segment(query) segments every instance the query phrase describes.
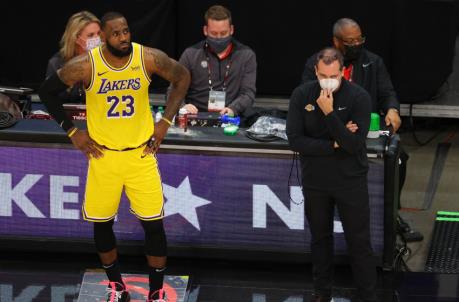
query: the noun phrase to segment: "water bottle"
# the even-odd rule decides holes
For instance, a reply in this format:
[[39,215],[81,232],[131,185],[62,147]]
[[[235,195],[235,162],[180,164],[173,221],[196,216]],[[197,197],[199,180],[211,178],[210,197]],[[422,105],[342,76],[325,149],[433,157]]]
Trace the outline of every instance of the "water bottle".
[[178,118],[179,128],[185,129],[183,130],[186,131],[187,131],[187,126],[188,122],[187,117],[188,112],[185,108],[181,108],[179,111]]
[[158,106],[158,110],[155,115],[155,121],[156,123],[160,121],[162,117],[162,112],[163,110],[161,105],[159,108]]
[[367,135],[367,138],[377,138],[379,137],[380,123],[380,117],[379,113],[371,113],[371,117],[369,131]]

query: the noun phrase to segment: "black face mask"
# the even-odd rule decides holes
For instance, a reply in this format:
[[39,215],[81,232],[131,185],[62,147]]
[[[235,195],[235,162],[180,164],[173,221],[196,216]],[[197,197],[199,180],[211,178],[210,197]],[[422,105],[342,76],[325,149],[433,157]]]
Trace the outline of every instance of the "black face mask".
[[120,50],[117,49],[112,46],[106,40],[105,46],[106,44],[107,48],[111,54],[117,57],[122,58],[127,56],[131,54],[132,50],[132,43],[129,43],[129,45],[128,49],[124,51]]
[[360,45],[354,45],[350,46],[348,45],[344,45],[344,58],[345,62],[350,63],[358,59],[360,56],[362,52],[363,44],[358,44]]
[[207,36],[206,41],[209,46],[211,49],[213,51],[218,54],[224,51],[229,45],[232,41],[232,36],[230,36],[223,38],[214,38]]

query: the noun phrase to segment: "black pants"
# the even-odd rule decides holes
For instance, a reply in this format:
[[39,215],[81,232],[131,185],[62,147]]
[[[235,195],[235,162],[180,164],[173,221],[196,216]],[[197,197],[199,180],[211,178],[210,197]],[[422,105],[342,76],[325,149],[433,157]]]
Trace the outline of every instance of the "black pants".
[[365,301],[376,301],[375,291],[377,278],[376,269],[370,239],[370,225],[369,198],[367,184],[365,183],[355,188],[336,191],[320,191],[304,189],[305,205],[305,213],[308,220],[312,238],[311,243],[313,270],[314,288],[317,294],[327,295],[331,294],[333,273],[333,224],[334,208],[336,204],[342,224],[350,258],[353,273],[360,297]]
[[400,153],[399,172],[399,198],[398,209],[402,208],[401,207],[401,202],[400,204],[401,196],[401,192],[403,188],[405,182],[407,169],[407,162],[409,158],[409,156],[405,151],[401,145],[400,148]]

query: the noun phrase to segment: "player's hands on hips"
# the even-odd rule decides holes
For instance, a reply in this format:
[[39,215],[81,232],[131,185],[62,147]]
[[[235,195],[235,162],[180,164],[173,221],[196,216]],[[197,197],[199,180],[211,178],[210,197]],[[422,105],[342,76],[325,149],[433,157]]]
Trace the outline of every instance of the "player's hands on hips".
[[87,130],[77,130],[71,137],[72,144],[78,149],[85,154],[88,159],[92,157],[98,159],[98,158],[103,157],[103,152],[101,151],[103,148],[93,140],[90,137]]
[[331,90],[327,89],[322,89],[320,93],[320,95],[316,101],[318,105],[324,114],[327,115],[333,111],[333,95]]
[[145,156],[152,153],[156,153],[159,149],[161,143],[167,133],[167,131],[170,125],[166,122],[164,120],[160,120],[157,124],[156,122],[155,125],[154,133],[151,138],[144,150],[143,152],[143,156]]
[[198,111],[197,107],[191,104],[187,104],[182,107],[183,108],[184,108],[189,112],[187,113],[196,114],[198,113]]

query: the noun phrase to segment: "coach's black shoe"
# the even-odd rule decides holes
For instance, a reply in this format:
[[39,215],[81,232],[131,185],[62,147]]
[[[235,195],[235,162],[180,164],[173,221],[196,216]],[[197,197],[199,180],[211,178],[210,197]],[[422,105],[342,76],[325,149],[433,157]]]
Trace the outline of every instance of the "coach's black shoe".
[[130,296],[126,289],[124,285],[116,282],[110,282],[109,285],[106,290],[107,292],[107,302],[129,302],[130,300]]

